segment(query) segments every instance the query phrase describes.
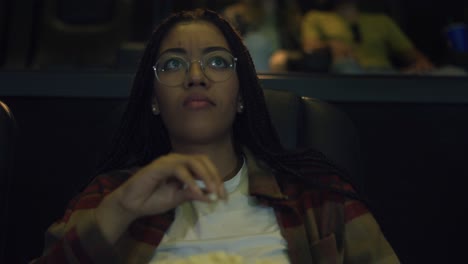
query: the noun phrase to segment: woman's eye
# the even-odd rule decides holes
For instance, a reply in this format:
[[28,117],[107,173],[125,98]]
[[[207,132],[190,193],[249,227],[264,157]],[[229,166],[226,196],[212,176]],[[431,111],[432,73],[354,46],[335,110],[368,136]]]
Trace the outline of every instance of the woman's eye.
[[227,68],[229,65],[227,61],[224,58],[220,57],[213,57],[208,60],[208,65],[213,68]]
[[171,58],[164,62],[162,69],[162,71],[175,71],[180,69],[183,68],[183,63],[181,59],[177,58]]

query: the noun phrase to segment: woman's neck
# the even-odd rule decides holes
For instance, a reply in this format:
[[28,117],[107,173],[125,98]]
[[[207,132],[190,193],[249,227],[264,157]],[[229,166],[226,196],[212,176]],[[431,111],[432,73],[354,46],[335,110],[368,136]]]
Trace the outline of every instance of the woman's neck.
[[205,155],[210,158],[210,159],[218,170],[220,175],[223,179],[223,181],[229,180],[231,178],[235,175],[238,169],[240,162],[240,157],[237,155],[233,145],[232,140],[225,140],[219,142],[207,144],[188,144],[186,143],[182,144],[172,143],[172,152],[186,154],[200,154]]

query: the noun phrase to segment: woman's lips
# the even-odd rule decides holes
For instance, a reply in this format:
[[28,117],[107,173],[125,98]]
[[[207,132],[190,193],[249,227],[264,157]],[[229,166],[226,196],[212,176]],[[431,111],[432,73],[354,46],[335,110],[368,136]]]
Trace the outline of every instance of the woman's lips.
[[210,107],[216,105],[209,98],[203,95],[199,95],[195,94],[194,95],[190,95],[184,100],[183,105],[186,108],[193,110],[206,109],[204,108]]
[[207,101],[199,101],[196,100],[192,101],[187,102],[187,104],[183,105],[187,108],[196,110],[200,109],[203,109],[207,107],[212,106],[210,105],[212,104]]

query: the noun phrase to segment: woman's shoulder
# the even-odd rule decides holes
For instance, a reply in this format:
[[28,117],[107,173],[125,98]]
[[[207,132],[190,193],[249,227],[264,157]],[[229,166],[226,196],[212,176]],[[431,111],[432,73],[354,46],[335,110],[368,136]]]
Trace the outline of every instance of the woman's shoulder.
[[[343,221],[348,222],[369,212],[365,199],[358,194],[353,186],[336,175],[330,174],[324,174],[320,175],[315,174],[311,175],[303,175],[314,179],[312,182],[310,179],[302,179],[291,181],[283,181],[281,185],[283,193],[288,199],[301,207],[301,208],[314,210],[318,216],[329,217],[332,215],[339,216],[344,216]],[[326,213],[323,215],[320,213]]]
[[306,193],[313,193],[314,195],[344,197],[355,194],[356,192],[352,185],[337,175],[324,173],[319,174],[315,173],[310,174],[302,174],[298,177],[283,176],[281,181],[283,186],[285,190],[293,190],[298,195]]
[[134,168],[118,170],[112,170],[105,173],[102,173],[93,178],[91,182],[78,194],[69,202],[68,207],[68,211],[83,208],[91,208],[97,206],[102,198],[117,188],[122,184],[130,177],[135,173],[138,168]]
[[302,192],[311,192],[325,194],[335,194],[339,196],[344,196],[349,195],[351,196],[356,193],[352,183],[347,177],[345,172],[334,165],[325,161],[318,162],[318,160],[312,157],[308,157],[305,152],[304,155],[296,157],[295,154],[283,160],[283,164],[291,170],[290,174],[286,173],[280,176],[283,180],[281,181],[286,185],[291,185]]
[[109,171],[98,174],[92,181],[88,186],[85,191],[93,190],[97,188],[102,190],[105,189],[112,190],[118,187],[133,175],[140,167],[131,167],[133,168],[123,169],[109,170]]

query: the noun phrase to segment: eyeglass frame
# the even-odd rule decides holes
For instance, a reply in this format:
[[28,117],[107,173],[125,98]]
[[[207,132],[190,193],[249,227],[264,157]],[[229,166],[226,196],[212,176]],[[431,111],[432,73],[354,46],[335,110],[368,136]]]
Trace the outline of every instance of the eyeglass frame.
[[[206,67],[203,62],[202,59],[194,60],[189,61],[183,58],[183,56],[180,56],[183,60],[185,64],[185,75],[183,79],[180,83],[172,85],[164,84],[166,83],[161,82],[160,78],[157,73],[158,71],[156,66],[164,54],[161,54],[156,61],[155,65],[152,66],[155,76],[159,83],[172,87],[179,85],[184,83],[188,73],[194,62],[198,62],[200,66],[204,76],[208,79],[213,82],[222,82],[228,80],[231,76],[232,78],[232,74],[227,78],[225,80],[217,81],[212,80],[211,78],[206,75],[205,71],[205,67]],[[233,73],[234,72],[236,71],[237,63],[238,58],[236,57],[230,52],[226,50],[225,52],[231,56],[233,60],[232,65],[228,68],[231,69]],[[203,58],[206,54],[205,54],[201,56]],[[213,52],[211,52],[207,53],[208,54]]]

